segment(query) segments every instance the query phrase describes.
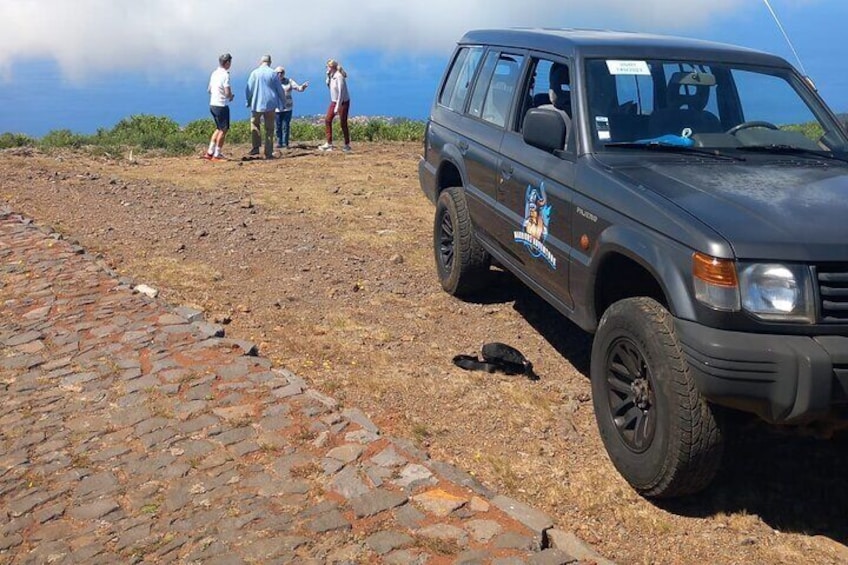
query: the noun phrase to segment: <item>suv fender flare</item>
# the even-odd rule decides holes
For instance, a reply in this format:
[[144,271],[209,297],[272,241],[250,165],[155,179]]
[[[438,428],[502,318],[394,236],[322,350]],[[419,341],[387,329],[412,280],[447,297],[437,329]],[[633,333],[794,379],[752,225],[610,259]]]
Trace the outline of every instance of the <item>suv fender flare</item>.
[[[467,174],[464,165],[464,160],[458,147],[452,144],[448,144],[443,147],[442,152],[442,159],[438,166],[436,173],[436,185],[435,198],[438,199],[439,194],[445,189],[454,186],[460,186],[464,188],[467,184]],[[457,170],[460,178],[458,183],[442,182],[444,168],[449,165]]]
[[[682,260],[691,262],[692,251],[679,243],[647,230],[642,225],[639,230],[619,225],[612,225],[602,232],[597,241],[597,250],[590,259],[589,267],[590,273],[586,291],[587,303],[594,311],[596,301],[595,291],[597,287],[601,269],[612,255],[622,256],[639,265],[655,280],[664,296],[669,310],[673,316],[694,320],[695,312],[690,291],[691,283],[689,279],[691,270],[684,272],[678,268]],[[597,321],[604,312],[594,312],[594,316]],[[676,260],[669,260],[670,256]]]

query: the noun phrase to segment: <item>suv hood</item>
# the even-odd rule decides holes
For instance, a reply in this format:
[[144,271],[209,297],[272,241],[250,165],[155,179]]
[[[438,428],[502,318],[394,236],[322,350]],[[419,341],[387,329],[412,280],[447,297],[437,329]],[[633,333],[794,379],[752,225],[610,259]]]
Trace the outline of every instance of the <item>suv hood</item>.
[[792,261],[848,261],[848,165],[816,162],[798,164],[798,160],[782,163],[764,163],[756,159],[745,163],[653,163],[643,166],[618,168],[617,173],[671,201],[714,230],[731,244],[738,258],[753,259],[776,259]]

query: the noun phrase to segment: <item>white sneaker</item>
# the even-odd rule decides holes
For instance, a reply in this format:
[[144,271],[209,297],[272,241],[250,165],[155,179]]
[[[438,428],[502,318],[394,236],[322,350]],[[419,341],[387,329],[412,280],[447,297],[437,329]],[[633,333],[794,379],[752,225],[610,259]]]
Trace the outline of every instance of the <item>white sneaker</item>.
[[351,146],[347,144],[343,146],[342,151],[345,152],[351,152],[352,150]]
[[324,143],[318,147],[319,150],[324,151],[332,151],[334,148],[333,144],[328,143]]

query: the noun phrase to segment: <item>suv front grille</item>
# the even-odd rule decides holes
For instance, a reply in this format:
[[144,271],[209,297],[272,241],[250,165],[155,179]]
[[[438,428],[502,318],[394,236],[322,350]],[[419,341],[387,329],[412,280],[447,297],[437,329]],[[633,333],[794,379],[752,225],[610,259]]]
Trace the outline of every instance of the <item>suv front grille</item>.
[[836,264],[834,265],[819,265],[816,269],[820,301],[821,323],[845,323],[848,319],[848,264]]

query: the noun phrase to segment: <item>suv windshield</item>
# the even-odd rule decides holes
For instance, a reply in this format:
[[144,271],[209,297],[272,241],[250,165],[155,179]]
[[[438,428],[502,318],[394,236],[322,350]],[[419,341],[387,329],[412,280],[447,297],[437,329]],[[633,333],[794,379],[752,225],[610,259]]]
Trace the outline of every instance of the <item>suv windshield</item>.
[[723,150],[756,147],[785,153],[787,148],[816,152],[845,151],[848,141],[840,126],[814,98],[807,93],[797,76],[787,68],[761,68],[706,61],[633,60],[589,59],[586,63],[589,126],[597,150],[631,148],[655,144]]

